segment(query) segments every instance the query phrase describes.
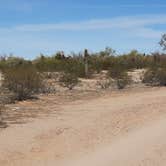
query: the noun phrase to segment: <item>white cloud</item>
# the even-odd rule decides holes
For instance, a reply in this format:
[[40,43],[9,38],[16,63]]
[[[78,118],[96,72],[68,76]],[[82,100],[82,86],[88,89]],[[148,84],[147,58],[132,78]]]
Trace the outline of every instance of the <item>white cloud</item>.
[[0,52],[13,52],[19,55],[35,55],[39,54],[41,52],[47,52],[51,53],[58,49],[65,50],[80,50],[88,47],[93,49],[97,49],[102,48],[106,46],[111,46],[118,50],[122,49],[127,50],[135,48],[135,49],[144,50],[147,52],[155,48],[161,36],[164,31],[155,29],[155,25],[166,25],[166,14],[164,15],[148,15],[123,17],[119,17],[107,19],[100,19],[75,22],[48,24],[39,24],[19,25],[11,27],[0,27],[0,42],[1,48]]
[[161,33],[162,34],[165,32],[155,30],[148,28],[139,28],[134,30],[135,32],[135,36],[145,38],[157,38],[161,37]]
[[153,9],[158,8],[164,8],[166,7],[166,3],[148,3],[150,4],[141,3],[137,2],[139,3],[129,3],[131,4],[127,3],[116,4],[108,5],[100,5],[102,4],[98,5],[92,4],[91,5],[87,4],[73,4],[61,5],[57,6],[60,8],[67,9],[98,9],[96,10],[103,9],[111,9],[115,8],[115,7],[119,9],[120,8],[155,8]]
[[[59,23],[51,24],[35,24],[21,25],[14,27],[15,30],[20,31],[40,32],[41,31],[57,31],[61,30],[70,31],[76,31],[91,30],[95,30],[114,29],[118,29],[131,30],[135,29],[138,30],[140,35],[141,35],[141,32],[144,33],[150,33],[150,35],[154,36],[154,37],[158,35],[160,32],[150,28],[150,26],[155,25],[161,24],[166,25],[166,15],[162,14],[164,15],[152,15],[138,16],[120,17],[108,19],[102,19],[90,20],[78,22]],[[148,34],[146,35],[148,38]]]
[[30,31],[38,31],[57,30],[85,30],[98,29],[117,28],[131,28],[137,26],[145,26],[159,24],[166,24],[166,15],[147,15],[143,16],[134,16],[124,17],[120,17],[109,19],[98,19],[85,21],[75,22],[64,23],[46,24],[33,24],[17,26],[16,28],[17,30]]

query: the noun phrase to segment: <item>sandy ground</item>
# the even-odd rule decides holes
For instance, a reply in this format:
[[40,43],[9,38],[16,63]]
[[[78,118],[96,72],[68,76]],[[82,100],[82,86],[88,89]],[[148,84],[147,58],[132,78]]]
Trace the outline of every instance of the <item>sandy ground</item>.
[[60,101],[57,103],[52,96],[47,98],[47,103],[43,97],[43,104],[39,105],[38,101],[29,101],[16,104],[14,108],[23,108],[27,110],[32,108],[44,111],[45,109],[55,111],[47,116],[41,116],[30,121],[28,123],[16,124],[11,125],[6,129],[0,131],[0,166],[73,166],[144,166],[166,166],[166,92],[166,88],[144,88],[146,89],[141,89],[118,92],[119,93],[107,93],[102,96],[87,99],[81,98],[78,100],[67,102]]

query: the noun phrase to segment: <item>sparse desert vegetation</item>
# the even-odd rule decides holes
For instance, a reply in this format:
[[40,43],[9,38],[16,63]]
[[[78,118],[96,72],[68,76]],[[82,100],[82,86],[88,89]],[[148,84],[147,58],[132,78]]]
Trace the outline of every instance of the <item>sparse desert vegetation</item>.
[[[52,85],[59,81],[59,84],[71,90],[79,83],[79,78],[86,79],[88,74],[88,79],[93,79],[93,75],[98,74],[100,75],[101,71],[105,71],[109,74],[102,80],[98,80],[98,85],[102,88],[100,89],[105,89],[116,83],[118,89],[123,89],[132,82],[132,78],[127,73],[136,70],[146,70],[143,80],[143,83],[153,85],[157,84],[161,86],[165,86],[165,71],[166,61],[165,54],[161,53],[155,53],[148,55],[142,54],[135,50],[132,51],[127,54],[117,55],[113,49],[107,47],[106,49],[97,53],[88,53],[88,55],[85,59],[83,52],[78,54],[74,53],[71,55],[65,56],[64,53],[59,52],[54,55],[50,56],[41,55],[35,59],[30,61],[22,58],[12,56],[6,57],[1,56],[0,65],[1,72],[3,75],[3,86],[14,93],[15,93],[17,99],[22,100],[28,98],[34,94],[40,89],[40,92],[48,91],[43,88],[48,89],[46,86],[42,85],[43,80],[52,80]],[[50,89],[54,89],[53,87],[49,87]],[[45,85],[48,83],[45,81]]]
[[[78,99],[87,98],[94,96],[96,97],[107,93],[111,94],[121,89],[132,89],[143,88],[151,86],[155,87],[158,86],[166,86],[166,55],[162,53],[153,53],[149,55],[142,54],[135,50],[132,51],[127,54],[119,55],[112,49],[107,47],[106,49],[97,53],[90,53],[86,50],[87,57],[85,57],[84,53],[74,54],[66,56],[61,51],[51,56],[41,55],[33,60],[25,60],[25,59],[13,56],[1,56],[0,64],[1,76],[0,74],[1,79],[0,83],[1,89],[1,99],[3,105],[7,104],[7,111],[3,112],[4,121],[10,124],[11,119],[15,121],[23,121],[20,119],[28,116],[26,111],[24,111],[18,108],[13,108],[12,104],[21,101],[36,99],[35,103],[39,102],[43,98],[50,98],[55,100],[54,102],[61,103]],[[37,117],[41,112],[34,108],[29,108],[36,111],[30,111],[28,117]],[[41,107],[40,110],[44,110]],[[8,110],[10,106],[12,107]]]
[[[93,80],[93,85],[90,85],[90,87],[94,86],[94,90],[98,87],[101,89],[108,89],[117,87],[119,89],[124,89],[126,86],[130,88],[130,84],[137,83],[133,79],[129,73],[134,73],[135,70],[145,70],[144,76],[140,77],[142,83],[146,85],[157,86],[166,86],[166,81],[165,77],[166,61],[165,54],[161,53],[152,53],[151,55],[139,53],[138,51],[134,50],[127,54],[117,55],[115,50],[108,47],[102,51],[95,53],[91,53],[86,50],[85,52],[76,54],[75,52],[70,55],[66,55],[62,52],[58,52],[51,56],[47,56],[43,54],[33,60],[25,60],[25,59],[13,56],[1,56],[0,62],[1,78],[1,87],[13,94],[12,99],[19,100],[23,100],[28,99],[36,94],[41,93],[54,93],[64,87],[70,90],[74,89],[78,89],[81,84],[85,84],[81,81],[84,80]],[[104,77],[100,78],[101,73],[104,71],[106,73]],[[163,36],[160,43],[163,47]],[[95,74],[99,76],[99,78],[95,78]],[[85,53],[87,54],[85,57]]]
[[[127,54],[118,55],[112,48],[107,47],[103,50],[95,53],[87,50],[81,53],[72,53],[69,55],[65,55],[64,52],[57,52],[56,54],[49,56],[42,54],[38,57],[32,60],[26,60],[22,58],[14,56],[1,56],[0,60],[1,80],[0,87],[1,85],[1,97],[5,104],[8,103],[12,103],[16,101],[28,100],[36,97],[40,99],[41,95],[56,95],[59,93],[69,93],[65,90],[71,90],[70,94],[78,93],[82,94],[86,91],[91,92],[97,92],[102,93],[102,90],[106,90],[111,93],[115,90],[129,88],[134,88],[147,86],[166,86],[166,54],[157,52],[150,54],[142,54],[135,50],[133,50]],[[164,36],[163,36],[160,43],[164,47]]]
[[161,0],[69,0],[0,0],[0,7],[0,131],[0,166],[166,166],[166,40],[166,1]]
[[[149,55],[140,53],[134,50],[127,54],[117,55],[113,49],[108,47],[104,50],[96,53],[91,53],[86,50],[82,53],[67,55],[62,52],[58,52],[54,55],[48,56],[42,54],[38,57],[32,60],[26,60],[22,58],[14,56],[1,56],[0,63],[0,130],[5,132],[4,128],[9,127],[9,131],[14,125],[19,128],[16,132],[16,137],[14,136],[14,143],[20,137],[20,133],[23,133],[23,137],[27,135],[27,140],[22,139],[23,145],[29,138],[33,137],[31,141],[35,138],[35,143],[26,154],[22,155],[26,158],[37,157],[39,151],[43,161],[48,154],[49,158],[52,154],[54,160],[61,160],[71,153],[78,153],[85,153],[92,150],[92,146],[96,147],[103,142],[110,144],[110,140],[123,136],[128,142],[122,144],[125,148],[129,143],[130,138],[135,138],[133,131],[143,126],[147,120],[151,121],[160,115],[164,116],[166,95],[165,91],[166,81],[166,54],[157,52]],[[13,163],[17,166],[20,161],[24,161],[20,154],[20,149],[13,148],[12,154],[18,151],[17,155],[13,157],[17,158]],[[8,144],[13,143],[13,140],[7,139],[7,143],[4,141],[6,137],[1,136],[0,141],[4,143],[3,147],[5,152]],[[163,36],[160,44],[164,47],[165,36]],[[3,166],[8,166],[10,160],[5,160]],[[131,137],[127,138],[124,135],[131,131]],[[28,166],[32,164],[34,160],[28,161]],[[0,166],[3,161],[1,154],[0,156]],[[24,124],[23,128],[25,132],[20,128],[20,124]],[[16,143],[18,147],[22,145],[21,142]],[[136,138],[138,145],[143,146]],[[8,159],[8,152],[4,156]],[[159,126],[163,132],[163,126]],[[67,139],[67,145],[63,144]],[[147,135],[146,141],[150,138]],[[12,130],[9,135],[13,135]],[[72,146],[67,151],[68,146]],[[132,150],[129,151],[133,156]],[[149,135],[153,135],[152,131]]]

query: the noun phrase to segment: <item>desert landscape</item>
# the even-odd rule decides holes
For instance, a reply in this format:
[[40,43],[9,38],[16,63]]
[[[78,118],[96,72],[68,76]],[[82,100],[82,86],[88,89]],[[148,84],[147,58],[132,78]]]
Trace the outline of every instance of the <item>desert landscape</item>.
[[162,0],[141,0],[137,1],[129,0],[59,0],[0,0],[0,7],[0,131],[0,166],[166,166],[166,40],[166,2]]
[[11,104],[7,104],[3,115],[3,119],[7,124],[6,128],[0,128],[0,165],[7,166],[19,166],[23,165],[28,166],[51,166],[55,165],[62,166],[81,166],[85,165],[90,166],[96,166],[100,165],[107,166],[113,165],[118,166],[162,165],[166,164],[165,152],[166,154],[165,145],[165,120],[166,114],[165,110],[166,104],[166,87],[148,87],[141,83],[142,75],[145,70],[136,70],[129,73],[132,77],[133,85],[120,91],[114,88],[103,90],[97,87],[99,78],[104,76],[101,74],[95,75],[92,80],[82,79],[82,81],[73,91],[67,91],[63,88],[54,94],[39,95],[37,99],[22,101]]

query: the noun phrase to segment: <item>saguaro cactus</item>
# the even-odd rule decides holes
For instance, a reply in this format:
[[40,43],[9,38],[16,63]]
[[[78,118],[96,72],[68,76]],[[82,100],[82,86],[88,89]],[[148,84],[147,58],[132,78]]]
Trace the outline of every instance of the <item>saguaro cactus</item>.
[[84,52],[85,66],[85,76],[88,77],[89,75],[88,61],[89,53],[88,55],[88,50],[86,48]]

